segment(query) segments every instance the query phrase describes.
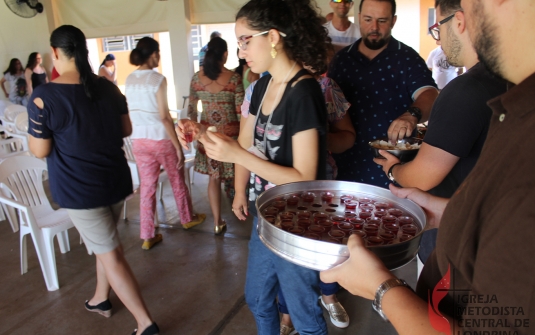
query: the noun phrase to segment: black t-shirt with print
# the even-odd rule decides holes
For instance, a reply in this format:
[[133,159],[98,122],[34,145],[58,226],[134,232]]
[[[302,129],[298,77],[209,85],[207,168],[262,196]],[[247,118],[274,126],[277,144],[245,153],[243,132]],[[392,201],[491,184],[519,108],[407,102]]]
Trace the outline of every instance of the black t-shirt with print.
[[[264,133],[269,116],[261,113],[255,125],[254,137],[255,145],[271,162],[288,167],[293,166],[293,151],[292,138],[296,133],[311,129],[317,129],[319,136],[318,159],[318,168],[316,179],[325,179],[325,165],[327,149],[326,142],[327,111],[322,91],[317,81],[313,78],[304,78],[292,85],[301,76],[308,74],[305,70],[301,70],[290,80],[278,105],[275,109],[267,130],[266,138],[267,150],[264,150]],[[257,215],[255,205],[256,198],[263,192],[275,185],[251,172],[249,196],[250,205],[249,210],[253,215]],[[249,110],[255,118],[272,75],[268,75],[261,78],[257,83],[253,92]],[[296,149],[308,151],[313,149],[305,147]]]

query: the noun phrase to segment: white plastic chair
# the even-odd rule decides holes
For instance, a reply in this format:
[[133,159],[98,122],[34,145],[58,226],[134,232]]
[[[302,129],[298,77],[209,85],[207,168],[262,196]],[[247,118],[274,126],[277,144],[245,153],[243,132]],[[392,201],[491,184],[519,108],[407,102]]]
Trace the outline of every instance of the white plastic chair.
[[10,105],[14,105],[13,104],[11,101],[7,100],[0,100],[0,119],[3,118],[4,114],[5,108]]
[[56,235],[61,253],[71,251],[68,237],[68,229],[74,227],[65,209],[53,210],[43,188],[43,173],[48,170],[46,163],[34,157],[16,156],[7,159],[0,163],[0,186],[2,193],[0,200],[2,204],[15,208],[19,211],[20,233],[21,274],[27,273],[27,256],[26,235],[31,234],[48,291],[53,291],[59,289],[59,284],[56,265],[53,239]]
[[27,113],[27,108],[21,105],[13,104],[11,104],[6,107],[4,111],[4,115],[0,116],[0,120],[1,120],[3,125],[6,130],[12,133],[16,133],[16,129],[15,120],[18,114],[23,113]]

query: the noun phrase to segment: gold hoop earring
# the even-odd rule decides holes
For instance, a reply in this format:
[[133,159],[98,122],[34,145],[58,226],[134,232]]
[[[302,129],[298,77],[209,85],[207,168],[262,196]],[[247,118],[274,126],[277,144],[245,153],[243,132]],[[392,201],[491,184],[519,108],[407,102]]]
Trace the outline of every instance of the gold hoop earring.
[[272,43],[272,48],[270,53],[272,58],[274,59],[277,55],[277,52],[275,48],[275,44]]

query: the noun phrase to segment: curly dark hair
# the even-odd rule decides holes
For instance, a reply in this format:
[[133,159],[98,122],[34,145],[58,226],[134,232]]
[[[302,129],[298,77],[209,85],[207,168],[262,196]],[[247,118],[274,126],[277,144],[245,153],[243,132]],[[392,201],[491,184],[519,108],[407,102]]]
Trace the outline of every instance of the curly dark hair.
[[326,67],[327,49],[325,43],[330,41],[327,31],[323,26],[319,12],[319,8],[314,0],[251,0],[242,7],[236,15],[236,19],[245,18],[250,28],[254,30],[263,31],[275,29],[287,35],[282,40],[283,50],[290,59],[296,61],[302,65],[308,65],[320,73],[326,72]]

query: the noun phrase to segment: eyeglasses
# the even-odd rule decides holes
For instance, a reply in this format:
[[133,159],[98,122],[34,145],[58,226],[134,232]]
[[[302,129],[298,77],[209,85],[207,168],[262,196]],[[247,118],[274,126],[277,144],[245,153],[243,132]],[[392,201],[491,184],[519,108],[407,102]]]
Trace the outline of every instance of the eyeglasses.
[[438,22],[430,27],[429,26],[429,31],[432,37],[437,41],[441,40],[440,39],[440,33],[439,26],[444,24],[449,21],[454,17],[456,13],[453,14]]
[[[255,34],[246,36],[242,36],[238,38],[237,43],[240,49],[244,51],[247,49],[248,41],[250,39],[259,36],[269,33],[269,31],[265,31]],[[286,37],[286,34],[279,31],[278,33],[283,37]]]
[[354,1],[352,0],[331,0],[331,2],[336,3],[341,3],[345,2],[347,3],[351,3]]

